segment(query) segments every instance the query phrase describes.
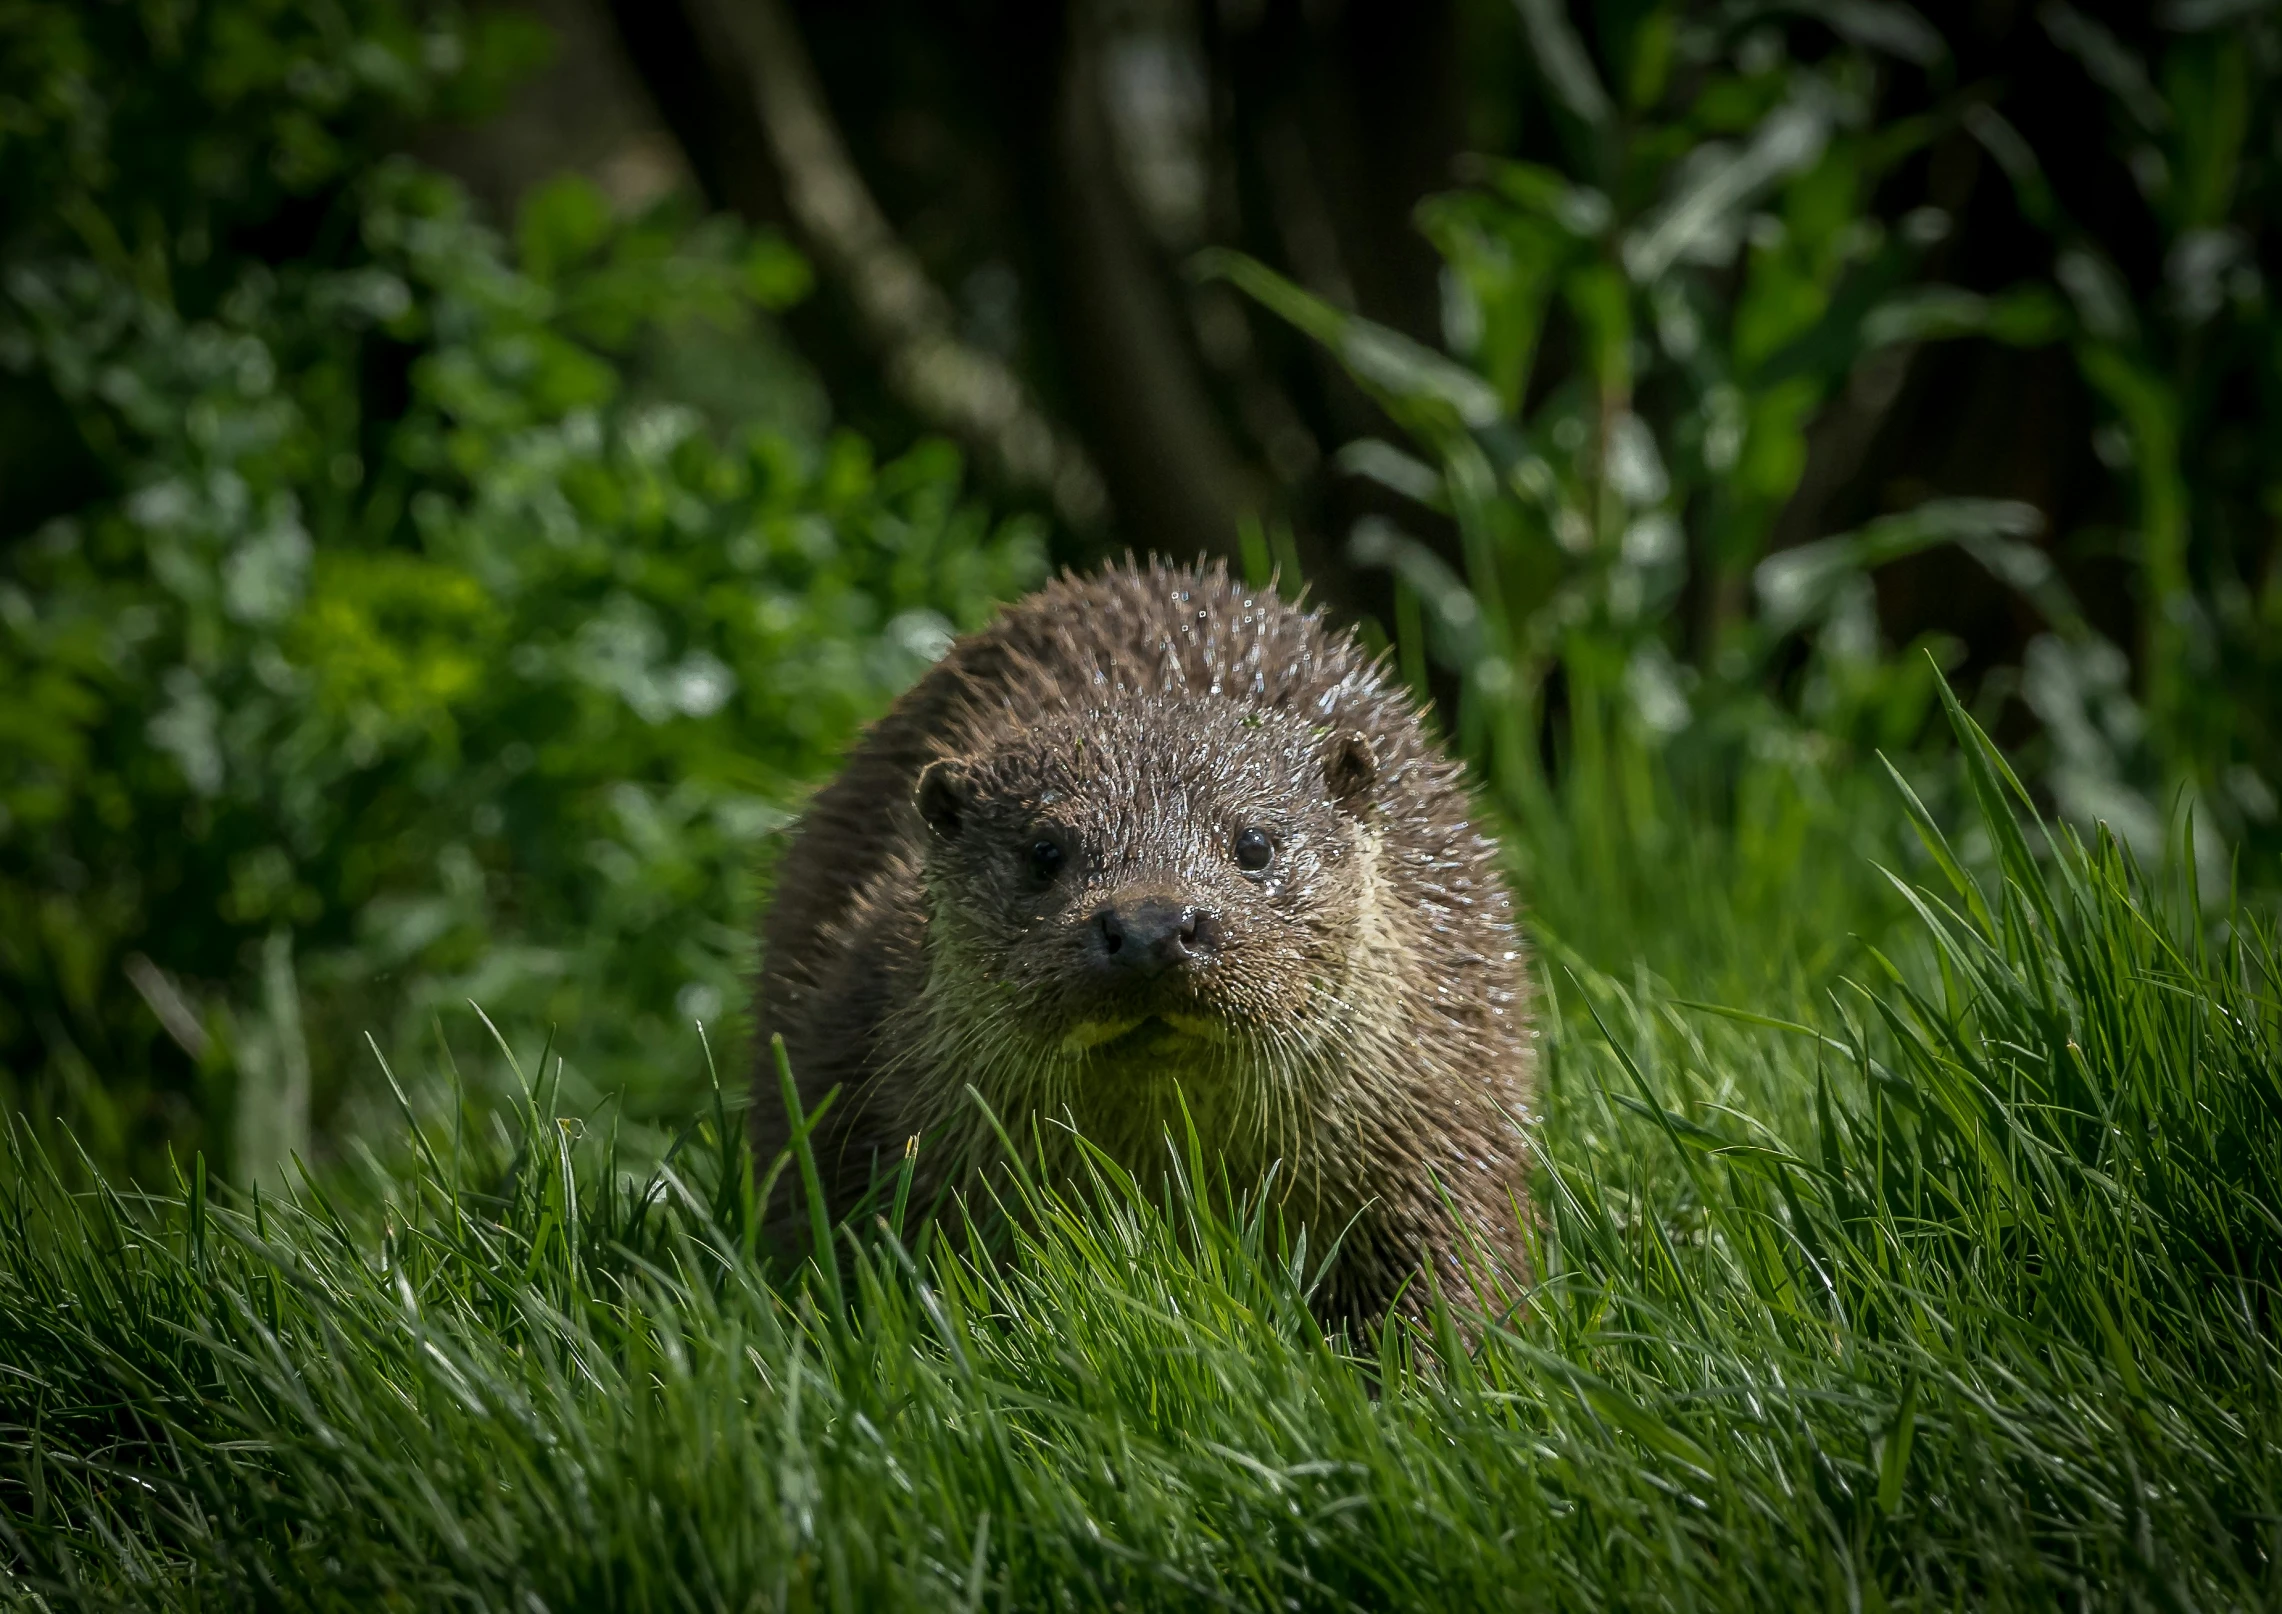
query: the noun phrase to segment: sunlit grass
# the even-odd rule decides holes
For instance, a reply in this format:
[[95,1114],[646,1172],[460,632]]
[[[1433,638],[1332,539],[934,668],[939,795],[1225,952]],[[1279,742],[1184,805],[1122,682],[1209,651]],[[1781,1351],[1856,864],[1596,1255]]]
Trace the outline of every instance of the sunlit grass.
[[[135,1201],[19,1150],[0,1213],[0,1586],[53,1607],[1512,1607],[2251,1606],[2281,1597],[2282,951],[2259,921],[2142,877],[2120,852],[2030,824],[1996,753],[1963,726],[1985,856],[1954,853],[1929,813],[1887,859],[1927,877],[1877,910],[1852,869],[1751,882],[1637,949],[1657,966],[1610,972],[1620,934],[1572,943],[1549,914],[1539,1261],[1525,1307],[1500,1321],[1450,1314],[1367,1341],[1327,1340],[1308,1318],[1312,1254],[1253,1205],[1228,1216],[1103,1182],[1081,1202],[1033,1185],[1004,1251],[888,1218],[838,1232],[801,1267],[758,1247],[754,1170],[726,1104],[706,1114],[662,1167],[631,1172],[556,1106],[542,1063],[506,1118],[415,1095],[400,1166],[363,1185],[241,1200],[190,1171],[171,1195]],[[1833,890],[1827,928],[1878,925],[1828,952],[1736,959],[1757,938],[1805,936],[1800,891]],[[1765,989],[1712,1008],[1690,994],[1757,978]]]

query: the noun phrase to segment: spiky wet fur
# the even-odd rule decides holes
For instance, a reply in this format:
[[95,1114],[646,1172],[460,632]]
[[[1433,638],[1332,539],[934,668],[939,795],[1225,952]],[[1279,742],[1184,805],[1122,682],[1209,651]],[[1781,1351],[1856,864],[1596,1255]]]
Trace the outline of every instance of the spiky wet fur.
[[[955,647],[861,740],[843,774],[812,803],[781,865],[756,1000],[759,1035],[784,1034],[807,1108],[843,1089],[815,1142],[830,1198],[843,1209],[921,1133],[919,1193],[972,1181],[1001,1151],[970,1085],[1027,1151],[1036,1138],[1052,1171],[1075,1168],[1069,1125],[1137,1176],[1164,1170],[1186,1114],[1238,1186],[1270,1178],[1287,1217],[1306,1223],[1315,1249],[1344,1235],[1322,1309],[1340,1317],[1376,1317],[1430,1254],[1455,1278],[1459,1247],[1475,1240],[1519,1271],[1522,1146],[1533,1068],[1522,953],[1510,901],[1456,765],[1428,743],[1408,698],[1350,636],[1223,571],[1150,565],[1058,580]],[[1114,884],[1117,862],[1229,790],[1273,793],[1305,827],[1310,885],[1229,899],[1245,911],[1195,1022],[1220,1034],[1189,1045],[1179,1073],[1111,1047],[1068,1052],[1087,1032],[1079,979],[1061,971],[1050,914],[1024,915],[989,863],[931,831],[912,800],[921,770],[946,756],[971,767],[1006,825],[1073,795],[1102,801],[1110,823],[1082,825],[1099,854],[1091,877]],[[1352,730],[1366,736],[1378,766],[1363,796],[1331,813],[1320,773],[1320,736]],[[784,1146],[785,1114],[765,1058],[753,1109],[764,1159]]]

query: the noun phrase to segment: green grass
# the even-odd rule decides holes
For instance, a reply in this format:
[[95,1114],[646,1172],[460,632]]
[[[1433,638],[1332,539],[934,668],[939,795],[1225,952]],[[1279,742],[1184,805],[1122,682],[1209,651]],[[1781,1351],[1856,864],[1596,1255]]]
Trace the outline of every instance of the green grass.
[[[1745,856],[1736,837],[1670,833],[1603,910],[1548,915],[1542,1259],[1525,1307],[1500,1321],[1437,1315],[1421,1334],[1327,1343],[1303,1303],[1311,1259],[1257,1214],[1158,1204],[1108,1185],[1083,1207],[1036,1189],[1016,1248],[991,1258],[954,1237],[849,1229],[800,1271],[757,1252],[741,1126],[718,1108],[655,1170],[629,1171],[554,1106],[544,1067],[507,1116],[415,1097],[400,1164],[250,1203],[190,1177],[155,1199],[90,1188],[21,1145],[0,1213],[0,1590],[48,1608],[1529,1607],[2257,1606],[2282,1602],[2282,949],[2262,923],[2029,821],[2000,758],[1961,717],[1976,829],[1961,856],[1921,814],[1922,846],[1891,836],[1883,856],[1925,878],[1904,897],[1861,858],[1853,808]],[[1639,814],[1600,813],[1594,836],[1639,837]],[[1693,894],[1657,908],[1658,878]]]

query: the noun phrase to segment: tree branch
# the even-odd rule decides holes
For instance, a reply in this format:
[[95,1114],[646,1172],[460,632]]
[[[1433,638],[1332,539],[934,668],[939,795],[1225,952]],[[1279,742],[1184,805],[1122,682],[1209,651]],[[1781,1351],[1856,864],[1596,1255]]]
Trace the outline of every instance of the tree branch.
[[686,0],[688,14],[705,52],[734,66],[751,99],[781,183],[784,206],[804,244],[827,274],[846,291],[866,338],[880,351],[891,388],[920,416],[962,441],[1007,483],[1046,497],[1063,520],[1080,529],[1098,524],[1107,511],[1101,476],[1085,449],[1047,419],[1009,366],[957,338],[951,305],[896,234],[865,184],[834,125],[798,30],[779,0]]

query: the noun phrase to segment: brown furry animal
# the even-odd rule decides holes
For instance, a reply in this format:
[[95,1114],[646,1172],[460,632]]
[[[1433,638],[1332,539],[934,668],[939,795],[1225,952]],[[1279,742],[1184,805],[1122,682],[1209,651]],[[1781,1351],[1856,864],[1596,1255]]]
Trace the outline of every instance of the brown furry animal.
[[843,774],[816,797],[784,859],[764,934],[754,1138],[766,1161],[789,1135],[766,1038],[783,1034],[806,1108],[841,1089],[814,1142],[830,1201],[843,1210],[922,1133],[917,1186],[921,1196],[990,1166],[999,1148],[969,1084],[1017,1139],[1065,1140],[1064,1120],[1138,1176],[1162,1172],[1189,1116],[1238,1184],[1264,1180],[1318,1249],[1345,1235],[1318,1308],[1337,1319],[1374,1319],[1432,1257],[1448,1289],[1469,1236],[1520,1271],[1521,1140],[1533,1069],[1520,935],[1490,841],[1452,763],[1426,739],[1410,700],[1348,635],[1227,573],[1156,565],[1056,581],[956,646],[862,739]]

